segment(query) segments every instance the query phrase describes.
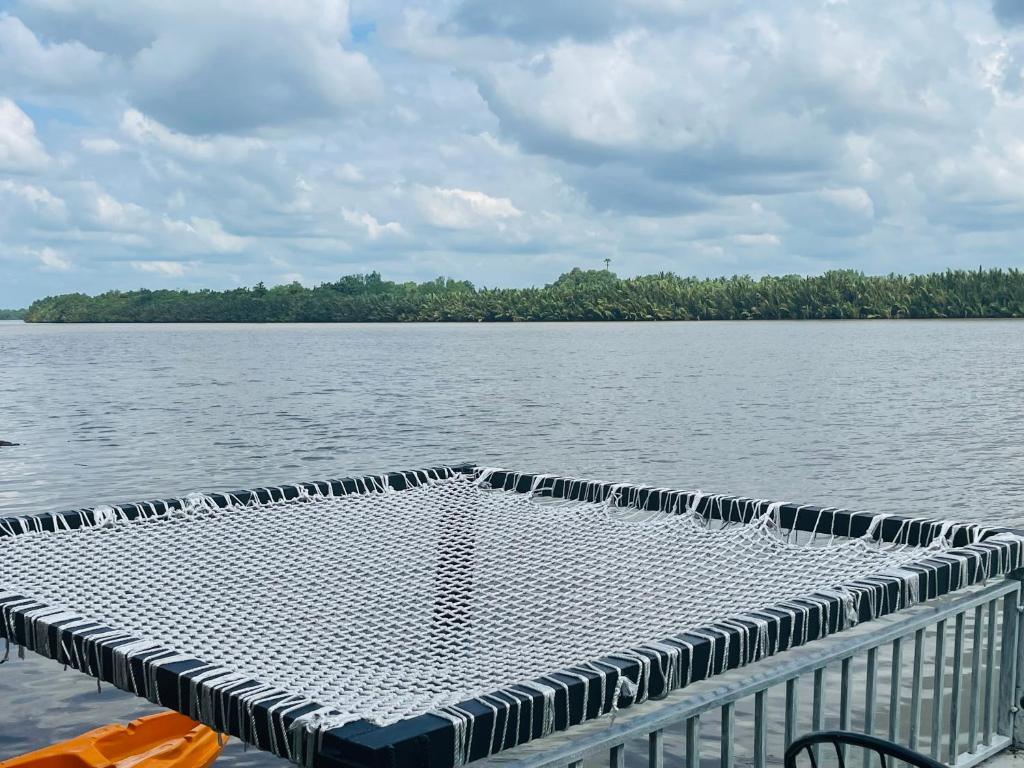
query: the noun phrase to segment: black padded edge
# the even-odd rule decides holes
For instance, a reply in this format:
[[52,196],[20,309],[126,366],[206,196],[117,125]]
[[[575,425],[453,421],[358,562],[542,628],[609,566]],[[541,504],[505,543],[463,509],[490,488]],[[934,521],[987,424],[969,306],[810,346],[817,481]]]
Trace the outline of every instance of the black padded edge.
[[[146,656],[131,659],[131,674],[128,681],[115,681],[113,654],[118,647],[133,640],[124,636],[112,642],[93,639],[113,630],[100,623],[67,629],[62,626],[72,620],[46,625],[36,624],[26,617],[26,612],[47,607],[44,603],[34,601],[27,605],[13,606],[25,602],[24,598],[9,595],[0,599],[0,636],[93,677],[145,698],[147,677],[152,671],[157,681],[157,704],[190,716],[196,716],[190,711],[191,683],[195,671],[210,667],[200,659],[188,658],[155,668],[148,663],[148,656],[158,656],[161,651],[155,650]],[[270,717],[268,708],[275,702],[270,700],[254,707],[255,738],[249,741],[256,747],[270,751],[271,738],[276,738],[278,744],[283,744],[284,728]],[[238,706],[217,709],[201,720],[217,730],[242,738],[242,725],[239,721]],[[283,719],[285,727],[298,716],[318,707],[312,705]],[[203,691],[203,683],[197,683],[196,690]]]
[[[719,520],[730,523],[748,523],[771,502],[743,497],[714,495],[696,492],[502,470],[484,470],[477,468],[476,474],[489,471],[488,482],[492,488],[521,493],[533,492],[536,496],[596,502],[606,501],[611,493],[617,492],[629,506],[652,511],[676,506],[679,511],[689,507],[709,520]],[[967,523],[952,523],[940,519],[922,518],[782,503],[779,507],[779,517],[782,528],[854,538],[865,536],[875,519],[882,518],[874,534],[876,540],[904,543],[913,546],[928,546],[946,526],[951,545],[958,548],[967,545],[979,537],[984,540],[1003,533],[1024,537],[1024,530]]]
[[[207,690],[205,683],[193,680],[197,671],[209,670],[210,664],[195,657],[160,666],[147,663],[171,649],[158,649],[132,660],[129,680],[115,680],[113,656],[117,648],[138,639],[119,635],[115,640],[95,639],[117,630],[96,622],[84,623],[77,617],[54,622],[31,620],[29,614],[50,607],[40,601],[11,593],[0,598],[0,637],[136,695],[146,697],[146,681],[151,673],[156,679],[156,703],[194,717],[193,692]],[[366,493],[382,490],[385,477],[391,490],[401,491],[422,485],[432,479],[471,474],[475,467],[471,462],[427,468],[330,480],[206,494],[221,509],[230,504],[292,500],[304,493],[332,491],[335,495]],[[254,706],[250,723],[240,723],[237,697],[227,695],[227,705],[203,714],[202,721],[219,731],[241,738],[251,732],[248,742],[260,749],[281,754],[288,743],[286,730],[300,715],[323,707],[314,703],[275,719],[270,712],[274,698]],[[101,507],[64,512],[0,518],[0,537],[69,530],[96,525],[98,517],[108,513]],[[114,506],[118,519],[129,520],[158,516],[184,507],[188,499],[179,498],[128,503]],[[362,720],[345,726],[345,735],[382,729]],[[281,700],[289,694],[280,690]]]
[[[455,763],[455,730],[450,720],[427,713],[383,728],[361,720],[323,732],[313,763],[319,768],[451,768]],[[19,598],[0,599],[0,636],[131,692],[145,696],[143,682],[152,667],[145,658],[134,658],[129,681],[114,681],[113,652],[129,638],[107,641],[90,639],[111,629],[98,625],[63,629],[62,622],[35,625],[25,614],[47,606],[37,602],[15,606]],[[961,525],[951,531],[956,548],[903,568],[916,576],[919,600],[930,600],[971,584],[1019,569],[1024,561],[1024,540],[1009,538],[992,539],[996,533],[1017,531]],[[555,689],[555,727],[558,731],[609,712],[613,705],[630,706],[628,697],[612,702],[619,677],[643,684],[653,699],[669,692],[660,670],[669,655],[652,648],[637,649],[653,663],[644,666],[634,658],[606,657],[593,663],[606,672],[603,695],[595,695],[601,676],[578,669],[555,672],[537,681]],[[542,695],[530,688],[520,687],[514,699],[501,691],[487,697],[492,703],[509,702],[496,711],[475,699],[457,705],[474,716],[468,759],[478,759],[543,735]],[[754,653],[758,627],[752,620],[740,618],[725,625],[711,625],[677,637],[665,639],[659,644],[677,648],[691,683],[766,656]],[[643,509],[663,509],[670,495],[691,501],[697,494],[502,471],[496,471],[488,477],[492,487],[559,498],[604,501],[612,491],[633,495],[629,500]],[[774,654],[844,629],[843,599],[833,593],[807,596],[807,613],[793,612],[793,605],[768,607],[757,612],[758,619],[768,620],[769,646]],[[785,527],[855,536],[864,534],[876,515],[782,504],[779,514]],[[908,584],[896,577],[876,577],[840,586],[859,599],[859,621],[868,621],[902,609],[908,601]],[[220,507],[236,501],[291,499],[329,483],[336,493],[371,492],[384,475],[361,477],[210,495]],[[194,671],[207,665],[193,658],[155,669],[160,704],[194,716],[190,687],[203,692],[204,682],[193,683]],[[286,730],[295,718],[318,707],[314,704],[275,720],[269,710],[273,701],[254,708],[255,737],[249,741],[261,749],[277,752],[286,741]],[[882,540],[927,544],[938,532],[936,521],[887,517],[875,532]],[[749,499],[706,496],[694,506],[705,518],[747,523],[758,507]],[[95,524],[92,509],[57,515],[37,515],[14,518],[20,533]],[[219,730],[240,737],[245,730],[230,694],[227,708],[203,714],[203,721]],[[183,499],[123,505],[117,508],[128,520],[182,507]],[[395,491],[421,484],[426,476],[424,469],[385,475]],[[441,476],[480,473],[473,464],[430,469]],[[969,537],[976,534],[982,541],[971,545]],[[589,686],[586,712],[582,701]]]
[[[234,504],[247,504],[256,500],[261,503],[292,500],[304,492],[314,493],[331,491],[336,495],[341,495],[370,492],[381,488],[382,480],[386,477],[391,488],[398,491],[423,484],[429,476],[447,476],[470,473],[475,467],[471,462],[420,469],[346,478],[337,480],[326,480],[242,490],[204,494],[221,508]],[[31,515],[0,517],[0,538],[32,532],[49,532],[95,526],[99,507],[55,513],[43,513]],[[112,505],[119,519],[129,520],[154,516],[181,509],[187,504],[187,498],[171,498]]]
[[[329,768],[453,768],[454,730],[448,719],[425,714],[390,726],[333,729],[324,734],[317,764]],[[951,592],[1021,568],[1023,540],[978,543],[969,549],[957,549],[904,567],[916,576],[919,600],[931,600]],[[676,638],[663,639],[660,644],[680,648],[680,663],[690,668],[690,683],[707,678],[710,655],[712,675],[745,665],[770,654],[753,654],[758,627],[752,620],[740,618],[727,626],[711,625]],[[524,702],[496,712],[475,699],[456,705],[474,716],[468,759],[475,760],[542,736],[542,696],[537,692],[522,688]],[[792,614],[792,607],[772,606],[757,612],[758,618],[768,620],[769,646],[776,653],[820,639],[846,628],[840,597],[830,595],[808,595],[808,612]],[[608,671],[604,700],[594,696],[593,685],[598,676],[593,674],[587,712],[582,711],[583,698],[588,686],[574,674],[558,672],[535,681],[550,686],[552,678],[560,681],[564,687],[556,688],[556,731],[609,713],[617,680],[621,674],[639,683],[645,666],[636,661],[610,656],[595,663]],[[908,604],[908,586],[899,578],[877,578],[842,586],[859,598],[859,622],[866,622],[901,610]],[[649,648],[636,650],[651,659],[650,677],[646,682],[652,699],[669,693],[659,669],[668,662],[668,654]],[[827,606],[827,624],[819,622],[820,606]],[[629,699],[616,702],[622,708],[632,705]],[[502,700],[498,693],[488,697],[494,703]],[[507,725],[519,722],[518,734]],[[728,659],[722,657],[726,646],[730,649]]]

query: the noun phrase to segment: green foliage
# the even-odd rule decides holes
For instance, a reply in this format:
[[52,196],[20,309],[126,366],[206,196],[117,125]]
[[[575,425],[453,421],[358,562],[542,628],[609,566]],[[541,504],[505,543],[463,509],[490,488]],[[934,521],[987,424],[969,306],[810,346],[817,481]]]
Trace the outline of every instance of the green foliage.
[[27,309],[0,309],[0,320],[10,320],[23,319],[27,313]]
[[1024,317],[1024,271],[998,269],[914,275],[869,276],[847,269],[810,277],[791,275],[754,279],[748,276],[701,279],[664,273],[621,279],[610,271],[573,269],[545,287],[516,289],[477,288],[468,282],[441,278],[420,284],[384,281],[378,273],[352,275],[308,289],[296,283],[270,288],[262,285],[225,291],[113,291],[94,297],[69,293],[36,301],[26,312],[29,322],[354,322],[541,321],[939,318]]

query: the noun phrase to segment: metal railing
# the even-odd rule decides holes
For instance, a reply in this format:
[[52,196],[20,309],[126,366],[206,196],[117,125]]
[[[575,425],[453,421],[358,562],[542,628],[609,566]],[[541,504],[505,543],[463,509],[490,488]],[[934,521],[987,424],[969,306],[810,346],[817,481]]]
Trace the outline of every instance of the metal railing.
[[1024,735],[1024,717],[1016,717],[1022,693],[1018,675],[1018,658],[1024,654],[1024,643],[1018,641],[1022,624],[1021,572],[984,586],[959,592],[695,684],[667,696],[509,750],[478,763],[496,768],[580,768],[606,764],[612,768],[683,766],[693,768],[781,765],[785,747],[804,732],[828,728],[851,729],[885,737],[959,768],[972,766],[1015,744],[1015,725]]

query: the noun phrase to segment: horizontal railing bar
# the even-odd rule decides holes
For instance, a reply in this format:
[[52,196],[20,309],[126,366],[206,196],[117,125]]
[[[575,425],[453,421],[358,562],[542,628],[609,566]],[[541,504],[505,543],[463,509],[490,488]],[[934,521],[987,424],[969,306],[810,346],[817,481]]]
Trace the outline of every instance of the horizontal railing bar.
[[1011,746],[1012,739],[1008,736],[996,735],[991,744],[985,746],[975,753],[964,753],[959,756],[953,768],[969,768],[978,764],[1007,749]]
[[849,637],[842,633],[722,674],[698,684],[701,690],[683,688],[662,699],[619,710],[613,723],[603,719],[585,723],[479,761],[477,765],[514,766],[518,768],[543,768],[547,766],[562,766],[599,751],[605,751],[632,738],[661,729],[808,673],[849,656],[890,643],[894,640],[935,625],[940,620],[1020,590],[1018,581],[1003,579],[972,592],[921,605],[892,615],[896,620],[872,622],[872,632],[862,632]]

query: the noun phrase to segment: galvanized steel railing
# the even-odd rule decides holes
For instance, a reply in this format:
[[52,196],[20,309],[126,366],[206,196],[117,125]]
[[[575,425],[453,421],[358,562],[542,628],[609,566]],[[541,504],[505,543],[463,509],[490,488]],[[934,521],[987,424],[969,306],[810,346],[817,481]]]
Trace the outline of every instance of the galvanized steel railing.
[[580,768],[606,764],[613,768],[663,768],[667,764],[689,768],[732,768],[739,764],[762,768],[781,763],[785,747],[804,732],[829,728],[860,731],[882,736],[960,768],[968,768],[1015,744],[1015,727],[1024,734],[1024,716],[1016,718],[1022,692],[1018,674],[1024,643],[1018,642],[1023,622],[1020,573],[982,587],[960,592],[693,685],[662,699],[619,711],[615,717],[583,724],[482,761],[493,768]]

